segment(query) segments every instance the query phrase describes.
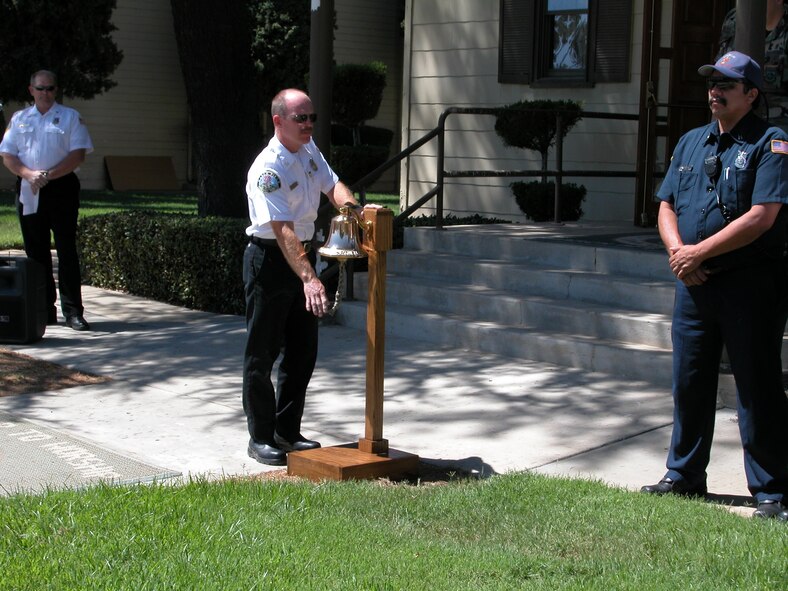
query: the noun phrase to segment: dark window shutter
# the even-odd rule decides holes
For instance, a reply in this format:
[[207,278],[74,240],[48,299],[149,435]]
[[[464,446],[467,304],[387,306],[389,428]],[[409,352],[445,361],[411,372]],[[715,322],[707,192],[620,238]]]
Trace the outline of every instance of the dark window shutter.
[[630,77],[631,20],[632,16],[632,0],[598,0],[599,4],[597,15],[597,31],[595,51],[594,74],[594,82],[628,82]]
[[501,0],[500,9],[499,75],[498,80],[502,83],[522,83],[526,84],[531,81],[533,61],[535,10],[535,0]]

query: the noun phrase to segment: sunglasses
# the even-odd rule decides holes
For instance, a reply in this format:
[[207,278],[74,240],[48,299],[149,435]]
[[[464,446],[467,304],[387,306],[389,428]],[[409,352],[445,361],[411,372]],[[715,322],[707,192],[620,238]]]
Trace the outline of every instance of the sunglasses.
[[735,86],[742,81],[729,78],[708,78],[706,82],[707,84],[707,89],[710,90],[716,87],[717,88],[722,91],[726,91],[731,89],[735,87]]
[[53,92],[56,88],[56,86],[52,85],[48,86],[33,86],[34,89],[38,91],[44,91]]
[[298,123],[304,123],[308,120],[313,123],[317,121],[317,117],[318,117],[316,113],[311,113],[309,114],[290,115],[290,119]]

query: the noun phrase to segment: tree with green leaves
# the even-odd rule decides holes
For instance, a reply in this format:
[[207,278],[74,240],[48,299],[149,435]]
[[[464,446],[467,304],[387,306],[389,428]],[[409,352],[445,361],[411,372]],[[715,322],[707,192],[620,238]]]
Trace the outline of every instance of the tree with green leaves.
[[263,101],[269,104],[278,91],[287,88],[298,88],[306,91],[310,57],[310,33],[311,17],[310,0],[250,0],[250,7],[254,21],[251,50],[258,76]]
[[51,70],[57,74],[60,96],[88,99],[107,91],[117,84],[110,78],[124,56],[110,35],[117,28],[112,24],[111,17],[116,5],[116,0],[82,0],[78,2],[55,2],[51,0],[0,0],[0,103],[30,101],[30,96],[27,88],[32,73],[41,69]]

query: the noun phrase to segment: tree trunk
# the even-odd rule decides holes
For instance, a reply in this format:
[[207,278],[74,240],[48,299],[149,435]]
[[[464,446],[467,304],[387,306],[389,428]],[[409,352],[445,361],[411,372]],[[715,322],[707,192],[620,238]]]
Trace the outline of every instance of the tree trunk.
[[[542,165],[542,171],[546,172],[548,169],[548,160],[549,154],[547,150],[541,153]],[[549,181],[546,174],[542,175],[542,183],[545,184]]]
[[198,194],[198,211],[201,216],[245,217],[247,213],[245,186],[248,168],[262,147],[259,119],[259,94],[250,50],[252,19],[245,2],[217,2],[213,0],[171,0],[175,33],[189,106],[194,162]]

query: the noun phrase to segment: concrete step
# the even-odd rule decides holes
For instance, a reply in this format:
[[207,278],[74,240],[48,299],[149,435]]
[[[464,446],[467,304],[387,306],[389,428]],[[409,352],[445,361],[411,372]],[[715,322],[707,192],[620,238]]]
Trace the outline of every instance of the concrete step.
[[[578,370],[600,372],[626,379],[639,380],[660,387],[669,387],[671,379],[671,351],[662,348],[611,341],[592,336],[572,335],[521,327],[503,323],[479,321],[474,318],[454,313],[440,313],[387,302],[386,310],[386,334],[461,349],[467,349],[509,357],[550,363],[566,367],[567,371]],[[337,312],[337,321],[342,325],[362,330],[366,327],[366,302],[357,300],[342,303]]]
[[532,295],[561,300],[573,300],[598,303],[628,309],[660,314],[672,314],[674,283],[671,279],[644,278],[622,273],[611,275],[595,271],[546,266],[542,260],[532,261],[504,261],[454,254],[421,252],[404,249],[387,253],[387,269],[389,273],[404,276],[439,279],[447,283],[474,284],[521,293],[524,297]]
[[[541,331],[598,338],[621,343],[641,344],[664,349],[670,348],[670,316],[622,309],[591,302],[530,295],[503,289],[495,289],[482,285],[447,282],[439,279],[393,274],[387,276],[386,294],[394,309],[401,306],[445,314],[456,314],[484,322],[492,322]],[[367,300],[367,274],[355,274],[355,297]]]
[[[670,329],[675,283],[654,232],[633,233],[632,239],[651,241],[645,247],[623,248],[617,246],[619,233],[610,232],[610,237],[571,235],[582,228],[494,226],[452,227],[440,232],[430,228],[405,228],[405,248],[387,253],[386,310],[386,334],[450,347],[563,366],[568,371],[593,371],[639,381],[670,390],[672,369]],[[354,278],[355,301],[342,303],[337,314],[340,323],[360,330],[366,327],[367,274],[359,273]],[[735,387],[730,376],[722,374],[720,382],[721,398],[730,406]],[[788,344],[785,340],[783,357],[788,365]]]
[[532,262],[542,267],[596,272],[616,276],[622,275],[667,281],[672,281],[672,275],[668,267],[664,251],[658,250],[650,251],[604,246],[583,245],[551,237],[533,237],[531,233],[519,234],[509,226],[474,226],[473,232],[461,227],[437,231],[433,228],[420,227],[406,228],[404,238],[405,250],[433,253],[457,254],[478,259],[501,261]]

